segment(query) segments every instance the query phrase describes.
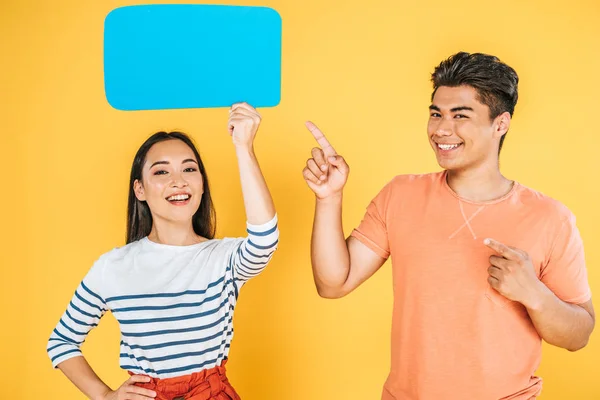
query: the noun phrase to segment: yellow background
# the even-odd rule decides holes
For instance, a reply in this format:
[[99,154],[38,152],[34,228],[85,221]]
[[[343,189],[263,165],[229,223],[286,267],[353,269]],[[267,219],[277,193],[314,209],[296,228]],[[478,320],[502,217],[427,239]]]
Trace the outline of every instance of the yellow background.
[[[600,63],[600,4],[596,1],[473,1],[427,2],[387,0],[276,0],[259,2],[239,1],[231,4],[272,6],[283,18],[282,102],[277,108],[260,110],[265,118],[255,145],[280,214],[281,248],[267,271],[244,288],[236,314],[236,334],[231,353],[230,378],[244,399],[377,399],[389,368],[391,298],[390,263],[349,297],[336,301],[319,299],[313,286],[309,260],[309,242],[314,201],[300,174],[314,142],[302,123],[309,118],[319,124],[353,168],[345,195],[344,222],[347,232],[359,222],[370,199],[395,174],[438,170],[425,133],[431,87],[428,78],[435,64],[458,50],[493,53],[514,67],[521,77],[520,98],[501,160],[503,173],[562,201],[576,214],[586,246],[590,281],[594,293],[600,292],[600,187],[598,178]],[[66,0],[44,1],[1,0],[0,9],[0,63],[2,194],[2,236],[0,399],[73,399],[84,398],[59,372],[52,369],[45,351],[46,341],[82,277],[100,254],[124,243],[126,199],[129,169],[134,153],[148,135],[159,129],[180,129],[193,134],[208,168],[218,212],[219,235],[243,235],[245,221],[233,149],[226,131],[226,109],[120,112],[108,106],[103,93],[102,44],[104,18],[111,9],[137,2],[106,0]],[[600,336],[598,328],[588,347],[577,354],[545,346],[541,374],[545,380],[543,400],[600,399]],[[100,376],[115,387],[127,377],[118,367],[119,335],[115,320],[109,313],[89,336],[83,351]],[[232,60],[236,60],[236,43],[231,43]]]

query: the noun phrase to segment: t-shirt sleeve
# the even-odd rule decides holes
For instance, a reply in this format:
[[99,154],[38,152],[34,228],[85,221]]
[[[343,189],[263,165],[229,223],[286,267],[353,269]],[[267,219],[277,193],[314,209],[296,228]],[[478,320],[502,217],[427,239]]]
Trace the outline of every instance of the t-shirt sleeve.
[[591,291],[589,286],[583,246],[583,242],[576,224],[575,216],[572,214],[564,221],[555,239],[546,265],[542,268],[541,275],[541,281],[550,289],[562,300],[569,303],[578,304],[584,303],[591,299]]
[[230,256],[229,262],[237,289],[239,290],[243,284],[252,278],[258,275],[264,270],[271,260],[278,246],[279,240],[278,217],[276,214],[271,221],[261,225],[253,225],[247,222],[247,235],[243,240],[239,240],[234,247]]
[[77,288],[70,302],[52,333],[47,344],[47,352],[54,368],[64,361],[82,355],[81,346],[92,329],[96,327],[108,308],[101,294],[102,280],[102,261],[98,260],[86,275]]
[[352,231],[351,236],[357,239],[382,258],[387,259],[390,255],[390,248],[388,234],[388,222],[386,217],[392,189],[392,184],[391,182],[386,185],[370,203],[362,220],[358,227]]

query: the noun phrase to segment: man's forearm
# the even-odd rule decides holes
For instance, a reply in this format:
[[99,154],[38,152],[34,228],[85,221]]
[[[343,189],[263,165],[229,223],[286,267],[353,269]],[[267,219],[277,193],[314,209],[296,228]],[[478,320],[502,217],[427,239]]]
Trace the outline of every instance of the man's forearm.
[[319,294],[325,297],[335,297],[348,277],[350,265],[348,250],[344,235],[342,223],[342,195],[327,199],[317,199],[311,245],[312,266],[316,284]]
[[572,351],[578,350],[586,346],[595,324],[594,318],[586,309],[581,306],[567,303],[561,300],[548,288],[545,285],[541,284],[537,298],[535,302],[527,307],[529,315],[539,335],[548,343]]

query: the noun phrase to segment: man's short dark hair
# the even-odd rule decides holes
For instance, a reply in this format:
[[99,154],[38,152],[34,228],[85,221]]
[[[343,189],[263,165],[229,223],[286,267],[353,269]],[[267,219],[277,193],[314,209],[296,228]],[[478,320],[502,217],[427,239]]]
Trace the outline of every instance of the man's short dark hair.
[[[515,70],[494,56],[480,53],[474,53],[458,52],[440,63],[435,69],[431,77],[434,89],[431,99],[440,86],[456,87],[464,85],[473,87],[478,92],[478,100],[489,107],[491,120],[508,111],[512,118],[518,98],[518,76]],[[499,149],[501,150],[506,134],[501,138]]]

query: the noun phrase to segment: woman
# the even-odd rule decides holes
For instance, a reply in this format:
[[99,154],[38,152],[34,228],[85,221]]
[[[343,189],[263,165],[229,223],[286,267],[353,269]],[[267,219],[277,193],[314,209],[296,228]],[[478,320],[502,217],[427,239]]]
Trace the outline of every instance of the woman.
[[[136,153],[131,172],[128,211],[127,245],[110,251],[99,258],[78,287],[68,307],[50,337],[47,350],[54,367],[59,368],[88,398],[105,400],[144,399],[240,399],[225,376],[225,365],[233,333],[232,316],[240,288],[247,280],[261,272],[270,260],[277,246],[279,233],[274,205],[253,150],[253,142],[260,123],[260,115],[244,102],[232,106],[228,123],[237,156],[247,220],[247,238],[214,239],[215,217],[206,173],[201,159],[191,140],[185,134],[159,132],[148,139]],[[114,391],[100,380],[83,357],[79,348],[92,328],[96,326],[104,313],[110,310],[119,322],[121,332],[120,365],[132,376]]]

